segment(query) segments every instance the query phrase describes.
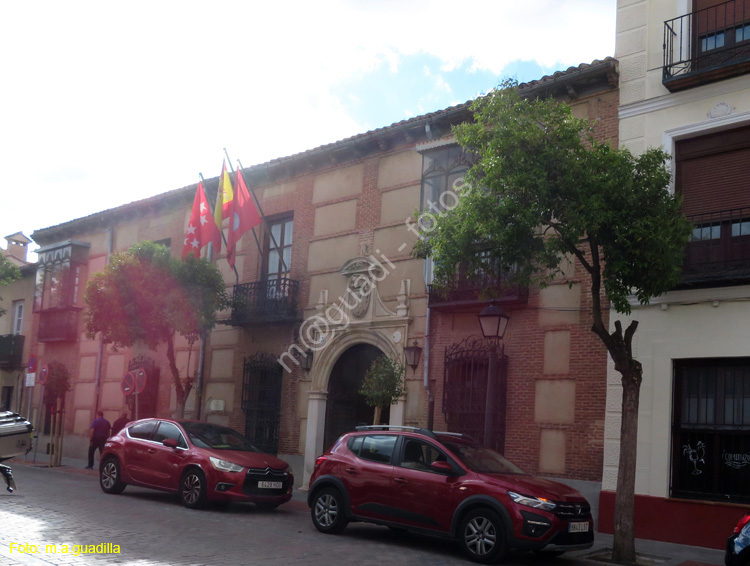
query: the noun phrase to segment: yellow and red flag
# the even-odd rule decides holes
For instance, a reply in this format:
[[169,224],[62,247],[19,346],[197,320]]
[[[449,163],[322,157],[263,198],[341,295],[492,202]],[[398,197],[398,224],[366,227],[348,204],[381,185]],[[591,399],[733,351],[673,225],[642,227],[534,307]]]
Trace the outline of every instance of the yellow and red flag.
[[182,259],[184,259],[192,252],[196,257],[200,257],[200,249],[206,246],[209,242],[213,242],[215,248],[219,248],[221,241],[221,235],[212,215],[201,181],[198,185],[195,197],[187,230],[186,229],[182,254]]
[[221,229],[223,220],[230,217],[234,193],[230,176],[226,168],[226,163],[223,162],[221,175],[219,178],[219,182],[216,203],[214,211],[214,217],[216,225]]

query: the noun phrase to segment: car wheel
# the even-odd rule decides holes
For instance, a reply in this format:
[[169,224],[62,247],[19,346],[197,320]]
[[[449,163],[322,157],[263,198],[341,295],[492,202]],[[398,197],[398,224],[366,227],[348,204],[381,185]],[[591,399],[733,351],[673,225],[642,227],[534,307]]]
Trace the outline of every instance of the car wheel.
[[262,503],[255,503],[256,508],[257,508],[262,511],[272,511],[279,507],[280,503],[260,502]]
[[473,561],[486,564],[500,561],[506,555],[506,543],[505,534],[501,519],[494,511],[484,508],[471,510],[462,520],[459,532],[459,543],[465,554]]
[[183,473],[180,483],[179,493],[182,504],[186,507],[192,509],[197,509],[203,507],[206,501],[206,483],[205,476],[201,470],[197,468],[192,468]]
[[313,500],[311,510],[311,515],[314,526],[321,532],[329,534],[333,534],[341,532],[348,525],[348,520],[346,517],[343,502],[343,497],[338,489],[332,488],[324,488],[316,493]]
[[127,485],[121,481],[120,468],[119,462],[116,458],[110,457],[100,467],[99,483],[101,488],[105,493],[112,494],[121,494]]

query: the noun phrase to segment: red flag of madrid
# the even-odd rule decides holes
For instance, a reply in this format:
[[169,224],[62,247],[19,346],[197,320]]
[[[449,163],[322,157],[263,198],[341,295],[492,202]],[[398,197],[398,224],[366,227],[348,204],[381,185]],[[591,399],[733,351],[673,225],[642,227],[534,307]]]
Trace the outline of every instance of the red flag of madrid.
[[243,177],[239,168],[236,172],[234,188],[234,197],[231,202],[231,212],[227,242],[227,258],[230,265],[234,268],[235,260],[236,244],[244,233],[261,223],[261,218],[245,184]]
[[209,242],[213,242],[215,248],[218,248],[221,242],[221,235],[216,225],[201,182],[198,185],[187,230],[185,234],[184,243],[182,254],[182,259],[184,259],[192,252],[196,257],[200,257],[200,249],[206,246]]

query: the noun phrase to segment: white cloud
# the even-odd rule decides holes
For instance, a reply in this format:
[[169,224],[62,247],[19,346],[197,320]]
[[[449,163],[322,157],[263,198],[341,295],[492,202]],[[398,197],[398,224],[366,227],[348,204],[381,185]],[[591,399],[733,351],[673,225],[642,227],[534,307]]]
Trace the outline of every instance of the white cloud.
[[[208,178],[219,174],[223,146],[246,166],[302,151],[364,131],[366,127],[349,116],[331,87],[385,65],[395,72],[403,55],[433,54],[447,71],[469,60],[475,68],[499,73],[508,62],[525,57],[546,65],[586,63],[613,53],[615,0],[530,0],[525,2],[471,1],[459,5],[446,1],[352,1],[267,3],[219,0],[209,3],[196,0],[136,0],[126,3],[44,0],[36,2],[4,2],[0,7],[3,90],[0,145],[5,201],[0,214],[0,237],[22,229],[25,233],[195,182],[200,171]],[[437,74],[435,87],[451,93],[450,86]],[[417,100],[413,101],[420,114],[425,109]]]

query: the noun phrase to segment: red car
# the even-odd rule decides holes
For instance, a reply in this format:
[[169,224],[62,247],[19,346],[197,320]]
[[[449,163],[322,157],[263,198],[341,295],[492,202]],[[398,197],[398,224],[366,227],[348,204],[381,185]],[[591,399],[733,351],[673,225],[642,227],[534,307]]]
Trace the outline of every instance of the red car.
[[528,475],[501,455],[464,436],[419,429],[387,427],[358,427],[356,432],[343,435],[331,449],[318,458],[311,479],[308,498],[313,524],[323,533],[340,533],[350,521],[364,521],[456,540],[469,558],[477,562],[488,563],[500,561],[509,549],[534,551],[547,556],[557,556],[567,550],[587,549],[594,544],[593,522],[588,501],[573,488],[556,482]]
[[287,463],[271,455],[262,453],[238,432],[230,428],[205,422],[162,419],[144,419],[130,424],[106,442],[99,468],[99,479],[102,490],[107,493],[120,494],[128,484],[178,493],[183,504],[189,508],[199,508],[209,501],[248,501],[263,509],[273,509],[291,499],[294,482],[294,477]]

